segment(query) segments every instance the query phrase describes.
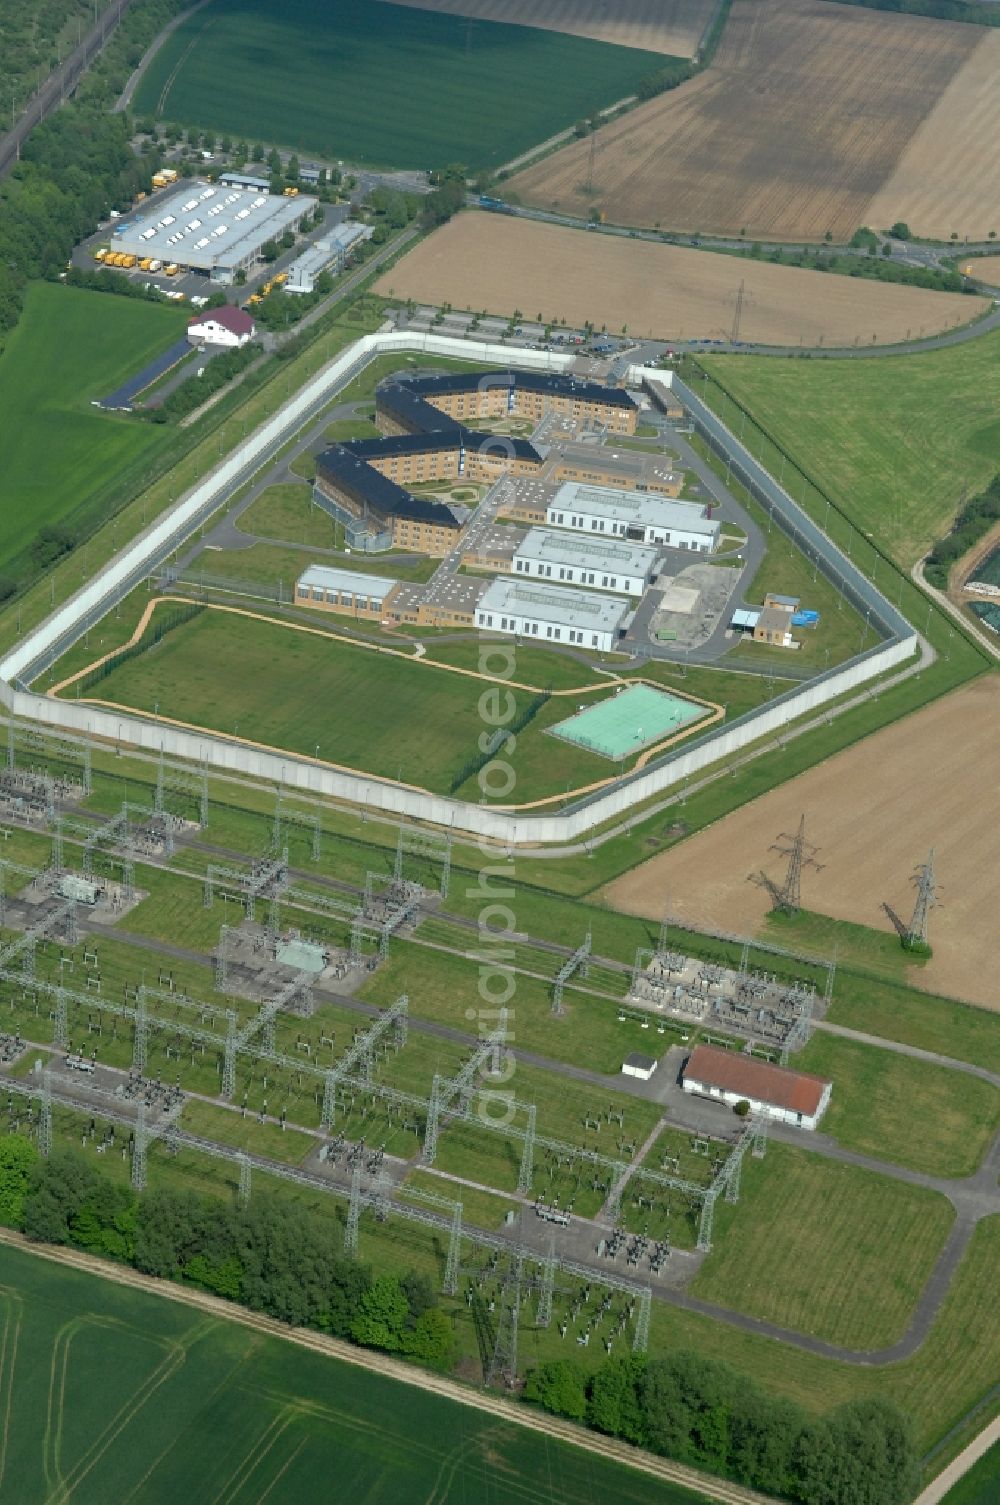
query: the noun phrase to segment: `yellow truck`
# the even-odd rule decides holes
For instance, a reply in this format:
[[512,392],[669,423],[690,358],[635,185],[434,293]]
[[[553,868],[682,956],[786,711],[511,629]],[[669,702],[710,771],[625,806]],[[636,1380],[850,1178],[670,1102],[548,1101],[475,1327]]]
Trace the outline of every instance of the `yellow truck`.
[[296,187],[286,187],[283,191],[285,196],[294,197],[299,195],[299,189]]
[[97,262],[104,262],[108,257],[108,249],[104,247],[99,247],[93,252],[94,258]]
[[146,257],[139,260],[139,269],[143,271],[147,271],[151,270],[151,258]]
[[134,255],[127,253],[122,256],[120,264],[125,268],[133,268],[136,264],[137,259]]
[[281,286],[288,280],[288,271],[282,271],[275,275],[273,281],[273,285]]
[[177,275],[179,269],[178,265],[174,263],[169,263],[164,268],[164,275],[171,277]]

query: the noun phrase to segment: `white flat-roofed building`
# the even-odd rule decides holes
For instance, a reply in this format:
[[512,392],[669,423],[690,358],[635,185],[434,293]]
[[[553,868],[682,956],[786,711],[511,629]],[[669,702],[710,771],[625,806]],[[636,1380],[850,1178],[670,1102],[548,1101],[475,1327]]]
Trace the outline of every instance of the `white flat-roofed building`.
[[489,586],[476,606],[475,621],[478,628],[540,640],[553,641],[601,651],[613,649],[630,613],[627,603],[618,597],[570,587],[498,576]]
[[621,540],[587,536],[556,530],[532,528],[514,554],[511,569],[515,574],[632,596],[641,596],[656,573],[660,560],[659,549]]
[[261,248],[312,213],[318,201],[313,197],[272,195],[264,190],[190,180],[180,181],[169,197],[160,197],[113,231],[112,250],[155,259],[208,274],[214,282],[224,285],[232,283],[238,270],[250,270],[261,258]]
[[575,529],[579,532],[609,536],[649,545],[656,544],[702,552],[712,552],[718,544],[720,523],[707,517],[702,505],[662,497],[648,492],[624,491],[615,488],[568,482],[561,486],[546,508],[546,521],[550,526]]
[[338,226],[327,235],[313,243],[289,268],[285,291],[294,294],[307,294],[313,292],[316,280],[324,271],[339,272],[353,246],[371,237],[372,231],[370,227],[354,222],[349,222]]
[[304,571],[295,585],[295,604],[332,612],[346,613],[371,618],[380,618],[400,583],[395,579],[356,571],[313,565]]

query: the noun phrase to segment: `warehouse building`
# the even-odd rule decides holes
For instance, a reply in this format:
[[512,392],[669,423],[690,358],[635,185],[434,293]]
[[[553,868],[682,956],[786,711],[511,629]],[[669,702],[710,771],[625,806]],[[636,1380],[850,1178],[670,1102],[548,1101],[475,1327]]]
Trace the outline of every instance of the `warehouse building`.
[[400,584],[395,579],[345,570],[313,565],[303,572],[296,583],[294,597],[295,604],[325,611],[343,613],[367,619],[381,619]]
[[546,508],[546,522],[550,526],[604,534],[646,544],[659,544],[679,549],[711,553],[718,544],[720,522],[706,517],[706,510],[702,505],[636,492],[570,482],[561,486]]
[[833,1083],[824,1079],[772,1064],[744,1053],[709,1045],[697,1045],[683,1068],[682,1086],[684,1091],[733,1106],[742,1101],[748,1102],[752,1111],[774,1120],[811,1130],[816,1128],[830,1101]]
[[631,615],[627,603],[616,597],[572,588],[500,577],[493,581],[481,597],[476,608],[475,621],[480,629],[579,646],[594,650],[608,651],[614,648]]
[[316,279],[325,272],[336,274],[342,270],[348,255],[355,246],[371,237],[372,231],[370,227],[353,222],[339,225],[321,239],[317,240],[298,258],[288,267],[288,276],[284,287],[285,293],[298,294],[308,294],[314,291]]
[[656,575],[661,556],[657,549],[627,542],[574,535],[564,531],[532,528],[513,554],[511,573],[640,597]]
[[286,230],[295,228],[316,207],[316,198],[275,196],[262,189],[190,181],[178,184],[176,191],[165,198],[158,198],[145,214],[140,213],[113,231],[111,249],[144,258],[154,258],[202,273],[219,285],[231,285],[238,271],[248,272],[262,260],[261,249],[267,242],[279,240]]

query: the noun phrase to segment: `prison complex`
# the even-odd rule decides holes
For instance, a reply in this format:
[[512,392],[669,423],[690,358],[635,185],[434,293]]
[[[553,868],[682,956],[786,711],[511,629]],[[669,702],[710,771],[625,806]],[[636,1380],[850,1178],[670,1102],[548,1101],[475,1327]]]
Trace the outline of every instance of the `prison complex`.
[[416,497],[409,488],[440,480],[492,484],[503,476],[538,476],[547,462],[546,450],[525,439],[475,429],[471,423],[519,418],[536,424],[549,413],[570,419],[575,428],[618,434],[634,434],[639,410],[629,393],[560,374],[511,371],[476,374],[445,373],[428,377],[390,378],[377,389],[377,421],[387,437],[336,444],[318,456],[315,502],[346,526],[350,546],[374,552],[400,546],[441,558],[455,545],[470,515],[464,507]]

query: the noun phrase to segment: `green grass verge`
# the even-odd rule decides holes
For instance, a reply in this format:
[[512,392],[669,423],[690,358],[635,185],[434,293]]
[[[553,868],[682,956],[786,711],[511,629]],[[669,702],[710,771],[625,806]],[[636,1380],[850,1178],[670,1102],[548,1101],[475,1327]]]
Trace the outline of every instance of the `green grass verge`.
[[[414,555],[411,562],[387,564],[376,558],[352,554],[350,560],[322,559],[310,554],[308,547],[288,547],[262,542],[245,549],[202,551],[184,574],[182,583],[202,580],[231,582],[231,589],[238,590],[241,585],[259,589],[270,600],[292,601],[296,580],[312,562],[323,563],[336,568],[350,569],[362,574],[375,572],[421,583],[431,578],[439,561]],[[355,625],[350,613],[332,614],[316,612],[317,624],[336,632],[339,623],[345,626]],[[322,547],[335,548],[332,520],[327,519],[326,543]]]
[[100,513],[109,475],[142,468],[171,444],[171,432],[124,415],[114,415],[92,408],[92,401],[106,396],[184,333],[184,317],[174,308],[36,281],[29,286],[21,319],[9,338],[0,363],[0,409],[3,413],[4,449],[3,509],[0,515],[0,574],[21,562],[40,527],[62,525],[76,531],[90,528]]
[[654,1303],[650,1340],[654,1349],[694,1346],[706,1355],[722,1359],[766,1385],[818,1412],[858,1397],[884,1396],[900,1405],[912,1418],[921,1450],[935,1444],[1000,1378],[1000,1305],[996,1302],[994,1273],[1000,1256],[1000,1214],[980,1221],[928,1337],[911,1358],[891,1365],[875,1367],[851,1365],[820,1358],[804,1350],[689,1313]]
[[964,1177],[975,1172],[1000,1122],[1000,1092],[981,1079],[881,1049],[818,1032],[796,1059],[797,1067],[834,1080],[833,1094],[821,1127],[846,1148],[941,1177]]
[[943,1196],[779,1143],[770,1143],[764,1161],[746,1160],[739,1204],[719,1207],[713,1249],[690,1289],[698,1297],[854,1350],[874,1350],[891,1345],[902,1336],[953,1222],[954,1210]]
[[[484,725],[478,702],[490,683],[270,622],[210,610],[165,637],[155,652],[117,666],[94,690],[100,699],[227,733],[446,793],[479,751],[478,739]],[[528,800],[611,775],[614,765],[582,749],[566,749],[555,763],[551,745],[541,731],[572,711],[564,702],[553,700],[544,705],[518,740],[515,766],[519,799]],[[528,707],[536,695],[523,689],[511,692],[519,709]],[[322,634],[337,632],[337,621],[321,618],[316,627]],[[243,554],[234,554],[234,569],[242,566]],[[352,706],[352,717],[343,716],[343,705]]]
[[473,166],[498,166],[598,109],[633,93],[639,80],[665,65],[662,56],[536,29],[478,21],[470,27],[462,17],[400,7],[373,6],[366,0],[340,0],[334,10],[320,0],[286,0],[277,14],[267,0],[216,0],[179,27],[153,59],[139,85],[134,106],[139,111],[359,163],[428,169],[458,160]]

